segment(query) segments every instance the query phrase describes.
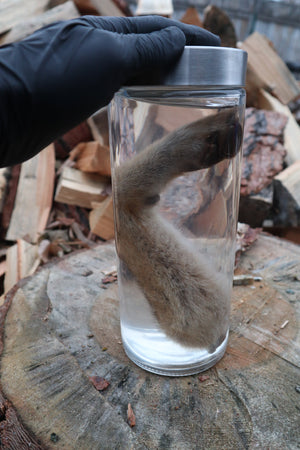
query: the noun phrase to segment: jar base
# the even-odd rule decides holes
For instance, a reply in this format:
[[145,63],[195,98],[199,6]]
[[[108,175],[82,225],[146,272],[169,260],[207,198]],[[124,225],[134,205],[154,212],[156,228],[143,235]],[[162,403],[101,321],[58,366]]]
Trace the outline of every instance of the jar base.
[[136,365],[149,372],[166,376],[187,376],[196,374],[207,370],[216,364],[223,356],[226,350],[228,339],[228,331],[226,337],[213,353],[203,352],[203,358],[193,362],[189,363],[184,362],[183,364],[178,363],[160,364],[157,363],[139,355],[130,347],[123,336],[123,346],[126,354]]

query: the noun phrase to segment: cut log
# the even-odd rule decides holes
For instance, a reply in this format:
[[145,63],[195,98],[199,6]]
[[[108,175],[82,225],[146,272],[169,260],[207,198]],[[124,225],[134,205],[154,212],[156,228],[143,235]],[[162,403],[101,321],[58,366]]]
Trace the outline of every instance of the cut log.
[[28,36],[38,29],[50,24],[56,21],[63,20],[67,20],[79,17],[79,14],[73,2],[69,1],[52,9],[51,9],[36,17],[27,19],[22,21],[13,27],[11,31],[7,33],[4,37],[0,38],[0,45],[2,45],[21,40]]
[[[251,90],[255,90],[257,91],[262,88],[270,92],[280,100],[285,105],[300,95],[300,89],[298,84],[294,77],[284,62],[277,53],[266,37],[256,32],[248,37],[240,46],[243,49],[248,52],[248,61],[246,86],[251,84]],[[250,91],[247,87],[247,92]],[[250,77],[250,83],[248,83]]]
[[92,208],[92,202],[100,202],[105,199],[107,195],[106,191],[107,181],[104,177],[94,174],[88,174],[69,167],[65,167],[59,179],[55,195],[55,201],[87,208]]
[[[104,285],[100,282],[116,263],[114,246],[102,245],[90,250],[74,254],[54,265],[49,265],[29,279],[19,284],[8,296],[1,310],[2,320],[3,351],[1,357],[1,387],[4,395],[0,399],[0,408],[4,411],[0,429],[1,443],[8,435],[14,441],[10,448],[66,448],[72,450],[115,448],[183,449],[296,448],[299,441],[298,410],[295,406],[299,399],[299,349],[300,247],[262,234],[253,246],[241,256],[239,272],[261,278],[249,286],[235,286],[233,290],[231,328],[227,350],[222,360],[204,374],[185,377],[164,377],[148,373],[134,365],[125,354],[121,344],[116,280]],[[104,391],[96,389],[90,378],[101,377],[107,381]],[[128,422],[128,404],[136,417],[133,429]]]
[[289,107],[283,104],[269,93],[263,90],[259,90],[259,108],[263,109],[268,110],[276,111],[285,115],[288,119],[287,125],[284,130],[284,146],[287,152],[286,160],[289,165],[295,162],[300,159],[300,128],[296,120]]
[[26,237],[30,242],[36,242],[39,234],[45,228],[52,205],[54,187],[55,169],[55,155],[53,143],[36,156],[25,162],[22,165],[14,207],[6,237],[7,240],[15,241],[17,239]]
[[95,173],[105,176],[111,176],[110,155],[110,151],[109,147],[102,145],[96,141],[90,141],[92,142],[81,143],[76,146],[70,153],[70,158],[75,161],[75,167],[80,170],[84,172]]
[[227,14],[221,9],[214,5],[210,5],[205,8],[204,12],[203,21],[203,27],[209,31],[219,36],[221,40],[221,45],[225,47],[236,47],[237,39],[234,25]]
[[300,226],[300,160],[299,160],[277,175],[274,180],[274,218],[273,216],[274,225],[291,226],[295,227]]
[[180,21],[183,23],[198,26],[203,28],[203,23],[197,11],[196,7],[192,6],[188,8],[185,13],[181,18]]
[[33,274],[37,268],[40,262],[38,254],[38,249],[37,245],[31,244],[22,239],[18,239],[16,244],[12,246],[7,250],[6,259],[6,268],[4,284],[4,288],[5,292],[12,288],[17,282],[23,278]]
[[93,209],[90,213],[89,219],[90,227],[91,231],[95,234],[103,239],[108,240],[112,239],[114,236],[114,226],[113,203],[112,199],[113,198],[109,197],[101,203],[93,204]]
[[49,0],[27,0],[25,3],[24,0],[0,0],[0,34],[4,33],[10,30],[12,27],[28,18],[31,18],[44,12],[47,8]]

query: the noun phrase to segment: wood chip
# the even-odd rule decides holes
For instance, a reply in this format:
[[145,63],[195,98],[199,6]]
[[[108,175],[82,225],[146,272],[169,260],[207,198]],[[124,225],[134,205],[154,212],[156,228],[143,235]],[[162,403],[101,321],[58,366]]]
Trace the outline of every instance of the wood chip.
[[289,321],[290,320],[286,320],[280,327],[282,329],[283,329],[288,325]]
[[211,378],[207,375],[200,375],[198,378],[200,382],[203,382],[208,380]]
[[254,278],[252,275],[242,274],[240,275],[235,275],[233,279],[233,284],[234,286],[249,285],[253,284],[254,280]]
[[127,417],[128,423],[130,426],[130,427],[134,427],[136,424],[136,420],[135,415],[133,411],[130,402],[128,405],[127,413]]
[[107,389],[110,384],[109,381],[108,381],[102,377],[98,376],[89,376],[89,379],[97,390],[99,391],[103,391]]

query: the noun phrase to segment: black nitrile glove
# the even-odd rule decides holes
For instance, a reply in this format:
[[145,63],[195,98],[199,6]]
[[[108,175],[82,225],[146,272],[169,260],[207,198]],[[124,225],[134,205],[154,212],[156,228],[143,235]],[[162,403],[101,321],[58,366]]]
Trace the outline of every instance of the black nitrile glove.
[[0,166],[7,166],[19,163],[33,156],[47,145],[109,102],[120,87],[137,75],[142,78],[144,73],[160,68],[168,68],[181,54],[185,45],[219,45],[219,38],[198,27],[186,25],[179,22],[156,16],[133,18],[101,17],[87,16],[77,19],[56,23],[39,30],[23,41],[0,48]]

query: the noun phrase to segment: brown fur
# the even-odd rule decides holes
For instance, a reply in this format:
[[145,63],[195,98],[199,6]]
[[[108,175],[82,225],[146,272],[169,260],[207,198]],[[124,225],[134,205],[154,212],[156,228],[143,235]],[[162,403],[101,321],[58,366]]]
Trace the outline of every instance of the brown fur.
[[154,143],[115,170],[116,181],[115,202],[116,211],[117,247],[119,256],[127,265],[146,297],[163,331],[170,337],[184,345],[200,347],[216,347],[225,336],[228,327],[229,311],[227,285],[222,276],[194,249],[192,244],[174,227],[162,217],[157,208],[160,194],[168,182],[184,173],[209,167],[226,158],[233,157],[240,147],[241,135],[241,128],[233,110],[226,110],[213,117],[208,117],[179,128],[162,139]]

